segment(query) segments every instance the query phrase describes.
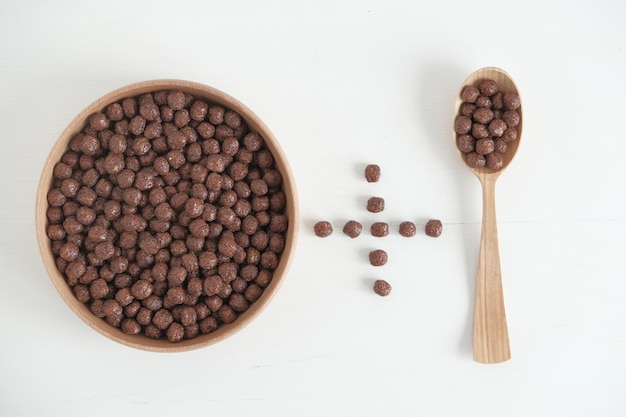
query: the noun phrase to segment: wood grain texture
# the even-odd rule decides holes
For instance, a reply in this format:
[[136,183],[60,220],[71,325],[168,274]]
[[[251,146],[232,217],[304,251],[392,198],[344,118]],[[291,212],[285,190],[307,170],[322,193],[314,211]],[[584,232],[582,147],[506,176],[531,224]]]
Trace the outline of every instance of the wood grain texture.
[[510,359],[510,351],[507,322],[505,312],[499,251],[495,203],[495,187],[497,175],[480,173],[478,175],[482,185],[483,199],[483,211],[476,288],[474,316],[473,347],[474,360],[481,363],[498,363]]
[[[507,168],[514,157],[521,141],[523,121],[522,106],[517,110],[520,115],[520,122],[518,126],[518,140],[509,143],[502,169],[495,171],[485,167],[481,168],[470,168],[480,181],[482,188],[483,200],[483,209],[474,312],[473,348],[474,360],[481,363],[499,363],[510,359],[511,355],[505,310],[499,250],[495,201],[495,188],[496,182],[503,170]],[[493,67],[486,67],[478,70],[471,74],[462,84],[455,103],[455,117],[462,102],[460,95],[461,90],[468,85],[478,86],[483,80],[490,79],[497,81],[500,91],[520,93],[509,75],[501,69]],[[461,154],[464,164],[466,158]]]
[[[205,85],[183,80],[150,80],[123,87],[103,96],[87,107],[74,118],[61,134],[48,156],[43,168],[37,191],[35,217],[36,231],[39,248],[45,268],[57,291],[72,310],[88,325],[102,334],[120,343],[139,349],[162,352],[184,351],[198,348],[218,342],[238,331],[251,322],[267,305],[276,293],[286,274],[295,250],[299,224],[298,213],[298,203],[294,179],[286,157],[270,129],[246,106],[234,98],[219,90]],[[251,130],[259,132],[263,137],[268,148],[273,154],[276,166],[283,178],[283,185],[286,198],[286,213],[289,219],[289,224],[285,240],[285,247],[271,282],[265,289],[261,297],[254,303],[232,323],[220,326],[215,332],[184,340],[178,343],[172,343],[165,339],[154,340],[142,335],[127,335],[120,330],[109,325],[103,320],[93,315],[87,306],[77,300],[62,274],[57,269],[51,247],[51,243],[46,233],[47,220],[46,211],[48,206],[47,194],[52,182],[53,168],[67,149],[70,139],[83,128],[88,117],[93,113],[105,109],[109,104],[126,97],[132,97],[149,92],[178,89],[213,103],[219,104],[238,112]]]

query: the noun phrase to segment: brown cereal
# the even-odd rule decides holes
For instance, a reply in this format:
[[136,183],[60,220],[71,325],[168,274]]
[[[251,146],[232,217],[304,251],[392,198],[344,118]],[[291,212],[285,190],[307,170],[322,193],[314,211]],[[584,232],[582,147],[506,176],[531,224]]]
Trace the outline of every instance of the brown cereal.
[[351,238],[355,238],[359,236],[361,234],[362,230],[362,224],[356,221],[352,220],[350,221],[349,221],[344,225],[343,232],[345,234]]
[[142,280],[138,280],[131,288],[131,292],[134,297],[139,300],[143,300],[152,294],[153,290],[153,286],[148,281]]
[[497,111],[501,110],[504,106],[503,101],[503,93],[499,91],[496,94],[491,97],[492,103],[492,108],[496,110]]
[[514,110],[510,110],[505,112],[502,114],[502,119],[506,124],[509,128],[513,128],[517,126],[520,122],[520,117],[518,112]]
[[498,87],[496,82],[493,80],[485,80],[480,83],[479,88],[481,94],[485,96],[491,96],[495,95],[498,91]]
[[472,128],[472,121],[470,117],[461,115],[463,116],[458,116],[455,121],[454,128],[456,133],[460,135],[466,134],[469,133]]
[[228,305],[223,305],[217,313],[218,318],[224,323],[227,324],[231,323],[236,320],[237,316],[237,313]]
[[378,182],[380,178],[381,173],[380,166],[379,166],[375,164],[370,164],[365,167],[365,175],[366,181],[371,183],[374,182]]
[[253,283],[253,284],[248,285],[243,294],[246,299],[247,300],[252,303],[256,301],[261,295],[263,291],[263,289],[258,285]]
[[499,152],[494,152],[487,155],[486,160],[486,166],[491,169],[494,170],[498,170],[502,168],[504,163],[504,158],[503,153]]
[[476,139],[487,138],[489,135],[488,128],[484,124],[478,123],[473,123],[471,131],[471,135]]
[[465,102],[461,104],[460,109],[460,114],[466,116],[470,117],[473,116],[474,112],[476,111],[477,107],[474,103]]
[[481,155],[485,155],[489,154],[494,151],[495,147],[495,144],[493,140],[489,138],[481,138],[476,141],[475,145],[475,149],[477,153]]
[[199,329],[201,333],[206,334],[214,332],[219,326],[219,324],[216,318],[212,316],[209,316],[199,322]]
[[389,233],[389,226],[387,223],[383,222],[376,222],[371,225],[371,232],[372,236],[379,237],[384,237],[388,235]]
[[262,295],[263,290],[270,282],[285,247],[285,234],[289,227],[282,174],[276,169],[274,157],[259,134],[250,130],[241,116],[234,111],[175,90],[165,90],[122,99],[89,116],[84,128],[72,138],[67,150],[53,169],[53,182],[47,194],[48,206],[46,213],[49,223],[46,229],[58,269],[64,275],[76,298],[109,324],[130,335],[142,334],[151,338],[165,338],[174,342],[215,331],[219,326],[233,321]]
[[509,127],[504,132],[502,136],[502,138],[506,143],[511,142],[517,140],[518,136],[518,132],[515,128]]
[[416,227],[415,223],[408,221],[404,221],[406,222],[402,222],[399,226],[399,232],[401,236],[406,237],[412,237],[416,235]]
[[105,112],[107,117],[112,121],[119,121],[123,119],[124,115],[123,109],[121,104],[119,103],[113,103],[109,105],[108,105]]
[[210,123],[216,126],[221,124],[224,122],[224,118],[225,110],[224,108],[218,105],[211,105],[208,109],[208,119]]
[[492,103],[491,99],[487,96],[482,95],[477,98],[477,99],[475,103],[478,108],[491,108],[493,104]]
[[170,109],[177,111],[183,109],[185,105],[185,101],[186,101],[184,92],[178,90],[174,90],[169,92],[167,96],[167,103]]
[[379,250],[374,250],[369,253],[369,260],[371,265],[376,266],[382,266],[386,264],[388,260],[388,256],[386,251],[378,249]]
[[466,161],[468,165],[469,166],[473,168],[478,168],[486,166],[486,160],[484,156],[475,152],[471,152],[466,154]]
[[173,318],[172,313],[168,310],[163,308],[156,311],[152,319],[152,322],[158,329],[163,330],[167,329],[172,322],[173,322]]
[[475,147],[475,142],[476,140],[470,135],[466,134],[464,135],[458,135],[457,138],[457,147],[461,152],[468,153],[474,151]]
[[374,284],[373,289],[375,293],[381,296],[388,296],[390,293],[392,289],[391,285],[386,281],[381,279],[374,281]]
[[475,87],[470,85],[471,86],[465,86],[462,90],[461,94],[461,98],[466,102],[470,103],[474,103],[480,94],[479,90]]
[[505,107],[509,110],[518,110],[521,105],[521,101],[519,95],[515,93],[505,93],[503,96],[503,101],[504,107]]
[[130,318],[127,318],[123,320],[122,321],[120,329],[126,334],[133,335],[139,334],[142,330],[142,326],[136,321]]
[[502,139],[497,139],[495,140],[494,141],[494,151],[498,152],[502,154],[506,153],[508,146],[507,142]]
[[332,234],[333,230],[331,223],[327,221],[318,221],[314,226],[314,231],[316,236],[321,237],[326,237]]
[[501,119],[496,119],[491,121],[488,127],[488,130],[490,134],[494,137],[501,137],[504,133],[507,128],[507,126],[505,122]]
[[493,111],[487,108],[480,108],[473,113],[473,120],[481,124],[487,124],[493,120],[494,116]]
[[426,223],[425,228],[425,234],[431,237],[438,237],[441,235],[442,231],[442,222],[439,220],[435,219],[431,219]]
[[476,86],[467,86],[462,89],[461,94],[462,103],[459,107],[459,112],[454,123],[454,128],[457,135],[457,148],[464,154],[466,162],[471,168],[479,168],[486,167],[492,170],[500,170],[504,166],[505,156],[508,149],[507,143],[517,139],[518,133],[516,128],[521,122],[520,108],[521,102],[519,95],[515,93],[499,91],[497,83],[493,80],[483,80]]
[[385,206],[385,202],[383,198],[379,197],[372,197],[368,199],[366,208],[370,212],[374,213],[378,213],[384,211]]

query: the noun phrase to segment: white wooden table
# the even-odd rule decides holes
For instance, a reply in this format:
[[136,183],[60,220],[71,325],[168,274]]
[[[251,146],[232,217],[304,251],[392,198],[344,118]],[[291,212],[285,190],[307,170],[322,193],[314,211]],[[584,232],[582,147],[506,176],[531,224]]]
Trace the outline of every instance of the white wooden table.
[[[355,416],[575,416],[616,417],[626,415],[626,239],[625,188],[626,4],[618,1],[491,2],[339,1],[198,1],[98,2],[4,1],[0,6],[0,116],[4,157],[0,167],[0,354],[0,416],[196,415]],[[298,185],[302,219],[297,254],[281,291],[256,322],[222,343],[200,350],[176,354],[158,354],[134,350],[111,341],[90,329],[65,306],[44,272],[34,237],[34,199],[41,167],[57,136],[77,112],[104,93],[132,82],[157,78],[180,78],[204,83],[225,91],[247,104],[271,127],[289,157]],[[481,212],[479,183],[458,158],[451,131],[453,102],[459,85],[474,69],[493,64],[512,74],[524,100],[524,136],[515,160],[499,180],[496,193],[504,290],[513,359],[488,367],[471,361],[472,314]],[[390,222],[393,232],[384,239],[365,234],[353,241],[340,233],[341,225],[349,220]],[[395,228],[404,219],[423,225],[428,218],[440,218],[445,225],[441,238],[400,237]],[[312,225],[318,220],[330,220],[338,231],[325,240],[313,236]],[[367,163],[378,163],[383,171],[380,183],[366,184],[361,171]],[[388,251],[389,263],[378,269],[369,265],[366,254],[377,247]],[[375,215],[364,210],[365,200],[374,195],[385,197],[386,211]],[[370,288],[376,278],[388,279],[394,289],[388,298],[377,297]]]

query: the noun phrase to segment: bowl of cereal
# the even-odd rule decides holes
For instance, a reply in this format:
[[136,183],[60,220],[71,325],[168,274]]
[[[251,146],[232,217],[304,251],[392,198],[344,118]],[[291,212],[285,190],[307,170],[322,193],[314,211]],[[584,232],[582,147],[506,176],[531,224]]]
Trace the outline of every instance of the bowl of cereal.
[[295,184],[287,160],[271,130],[248,108],[230,95],[208,86],[183,80],[156,80],[136,83],[111,92],[89,105],[70,122],[53,146],[43,168],[37,193],[36,228],[41,257],[52,283],[65,302],[89,326],[113,340],[135,348],[153,351],[181,351],[207,346],[228,337],[251,322],[273,298],[285,276],[295,248],[298,224]]

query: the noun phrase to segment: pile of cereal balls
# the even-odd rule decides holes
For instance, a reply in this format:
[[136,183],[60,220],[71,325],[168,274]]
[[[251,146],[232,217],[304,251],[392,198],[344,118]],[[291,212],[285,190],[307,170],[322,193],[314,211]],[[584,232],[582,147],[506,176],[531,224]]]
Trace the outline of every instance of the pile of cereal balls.
[[493,170],[499,170],[503,167],[507,150],[510,143],[518,139],[518,127],[521,120],[520,110],[521,102],[519,95],[515,93],[501,92],[496,82],[489,79],[481,82],[477,86],[467,85],[461,91],[462,103],[454,124],[454,128],[457,135],[457,147],[465,156],[466,163],[473,168],[486,167]]
[[250,130],[240,115],[233,110],[177,90],[165,90],[122,99],[91,115],[83,129],[70,140],[68,148],[54,167],[52,184],[48,193],[47,232],[58,270],[63,274],[78,300],[87,305],[92,313],[123,332],[176,342],[213,332],[224,324],[232,323],[258,299],[271,281],[285,246],[288,219],[285,213],[286,199],[281,174],[276,167],[272,153],[258,133]]
[[[382,249],[377,249],[369,252],[369,261],[372,266],[379,267],[385,265],[388,260],[388,255],[386,251]],[[435,238],[440,236],[443,228],[440,220],[436,219],[431,219],[424,225],[424,231],[426,235]],[[349,220],[343,227],[343,233],[351,238],[356,238],[361,234],[363,227],[361,223],[355,220]],[[334,230],[332,224],[328,221],[318,221],[313,228],[315,235],[322,238],[330,236]],[[372,213],[379,213],[385,210],[385,200],[381,197],[372,197],[367,200],[366,210]],[[384,237],[389,235],[389,224],[386,222],[373,222],[370,226],[370,232],[373,237]],[[412,237],[416,235],[417,231],[416,224],[410,221],[405,221],[399,224],[398,230],[399,234],[404,237]],[[365,172],[365,179],[369,182],[378,182],[381,175],[381,171],[379,166],[374,164],[366,165]],[[373,291],[380,296],[386,296],[390,294],[391,290],[391,285],[385,280],[379,279],[374,282]]]

